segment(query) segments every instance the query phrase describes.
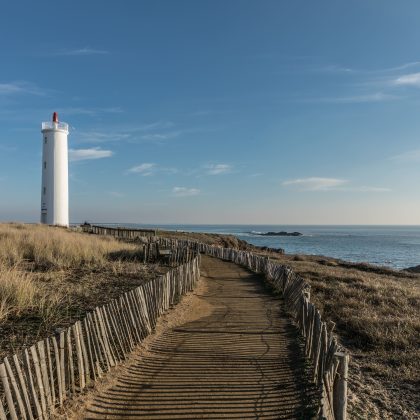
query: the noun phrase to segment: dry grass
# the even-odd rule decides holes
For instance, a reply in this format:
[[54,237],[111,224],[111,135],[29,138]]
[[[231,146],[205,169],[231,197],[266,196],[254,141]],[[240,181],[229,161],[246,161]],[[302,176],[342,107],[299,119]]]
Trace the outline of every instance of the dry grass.
[[0,334],[3,338],[0,342],[0,357],[15,350],[26,344],[31,344],[37,339],[73,322],[87,311],[140,284],[158,272],[160,267],[140,264],[135,261],[141,258],[140,248],[134,244],[119,242],[113,238],[87,235],[63,229],[37,225],[9,224],[0,224]]
[[26,308],[35,306],[37,303],[37,288],[29,273],[21,272],[14,268],[6,268],[0,267],[0,321],[6,318],[13,311],[18,312]]
[[311,286],[311,299],[320,310],[325,319],[335,321],[337,334],[352,355],[349,386],[352,393],[350,408],[351,418],[390,418],[416,418],[420,403],[418,391],[420,383],[419,361],[420,357],[420,321],[419,317],[420,299],[420,275],[412,274],[374,266],[367,264],[354,264],[322,257],[284,255],[275,257],[282,263],[291,266],[294,271],[304,277]]
[[0,265],[7,267],[16,267],[28,261],[32,263],[36,269],[46,270],[51,269],[65,269],[82,265],[86,267],[94,267],[108,265],[108,255],[113,252],[126,251],[136,251],[137,249],[134,245],[122,244],[113,238],[105,237],[88,236],[58,228],[53,228],[39,225],[3,224],[0,228]]

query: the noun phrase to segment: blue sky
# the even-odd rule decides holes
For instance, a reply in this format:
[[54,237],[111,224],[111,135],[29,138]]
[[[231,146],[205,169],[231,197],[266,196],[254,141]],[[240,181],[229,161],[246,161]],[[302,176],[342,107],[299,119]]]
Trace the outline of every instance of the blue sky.
[[420,224],[420,3],[416,1],[361,0],[345,1],[218,1],[94,1],[27,1],[3,2],[0,8],[0,220],[38,221],[40,208],[41,154],[40,122],[50,120],[53,110],[70,125],[70,219],[75,222],[83,220],[150,223],[370,224]]

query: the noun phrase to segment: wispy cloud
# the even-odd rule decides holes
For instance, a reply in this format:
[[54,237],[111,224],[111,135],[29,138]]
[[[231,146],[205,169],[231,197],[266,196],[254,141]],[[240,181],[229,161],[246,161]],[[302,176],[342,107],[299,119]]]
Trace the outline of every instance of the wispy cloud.
[[123,140],[127,140],[132,136],[128,133],[121,132],[117,132],[87,131],[74,131],[73,134],[74,137],[81,142],[97,143],[112,142],[118,142]]
[[343,185],[347,183],[348,181],[342,179],[332,178],[312,177],[307,178],[301,178],[282,182],[282,186],[294,186],[300,189],[308,191],[326,191],[334,189]]
[[69,160],[75,162],[73,161],[78,161],[91,160],[100,159],[110,157],[114,154],[111,150],[104,150],[98,147],[94,148],[82,149],[69,149]]
[[378,71],[387,72],[392,72],[404,70],[408,68],[420,66],[420,61],[412,61],[414,62],[410,62],[404,63],[398,66],[387,68]]
[[420,72],[416,72],[418,73],[413,73],[399,76],[394,80],[394,84],[398,86],[411,86],[420,87]]
[[40,95],[41,96],[45,94],[39,87],[32,83],[25,81],[13,81],[15,82],[4,83],[0,83],[0,95],[4,95],[4,96],[8,95],[23,94]]
[[420,61],[413,61],[390,67],[371,69],[366,69],[354,67],[339,65],[341,64],[331,64],[323,66],[318,67],[312,70],[321,72],[332,73],[339,73],[356,74],[354,75],[360,74],[377,75],[389,73],[393,73],[411,68],[420,66]]
[[315,71],[324,73],[353,73],[355,70],[349,67],[347,67],[335,64],[330,64],[332,65],[328,65],[313,69]]
[[149,141],[155,141],[157,142],[174,138],[178,137],[181,133],[181,131],[173,131],[171,132],[157,133],[153,133],[145,134],[141,136],[141,139]]
[[129,173],[135,173],[140,174],[143,176],[149,176],[153,174],[157,165],[154,163],[143,163],[141,164],[133,167],[128,170]]
[[170,128],[174,126],[174,123],[170,121],[166,121],[160,120],[153,122],[140,124],[130,128],[131,131],[144,131],[161,130]]
[[[163,131],[174,125],[172,122],[164,121],[156,121],[158,122],[129,125],[122,125],[111,127],[105,131],[94,128],[88,131],[74,131],[73,135],[76,141],[93,143],[116,142],[122,141],[133,142],[152,141],[157,142],[178,136],[182,131]],[[110,108],[70,108],[70,112],[72,111],[76,113],[87,115],[92,115],[102,113],[118,113],[123,111],[118,107],[112,107]]]
[[200,190],[196,188],[178,187],[174,187],[172,190],[172,195],[176,197],[196,196],[196,195],[200,194],[201,191]]
[[420,162],[420,149],[416,149],[414,150],[408,151],[391,157],[391,160],[394,160],[400,162]]
[[176,168],[172,168],[164,167],[160,166],[155,163],[143,163],[141,164],[133,167],[128,170],[127,173],[132,173],[139,174],[143,176],[150,176],[159,173],[173,174],[178,172]]
[[379,102],[396,100],[400,99],[400,96],[380,92],[359,95],[339,96],[335,97],[327,97],[309,98],[304,100],[304,102],[317,102],[324,103],[343,104],[360,103]]
[[228,173],[232,171],[232,166],[228,164],[210,164],[205,166],[206,171],[207,175],[217,175],[224,174]]
[[86,47],[81,48],[69,49],[61,50],[54,53],[54,55],[63,56],[79,56],[100,55],[104,55],[109,54],[109,51],[100,49],[91,48],[86,46]]
[[[304,98],[303,102],[343,104],[372,103],[409,99],[411,97],[407,95],[402,96],[399,88],[406,87],[420,88],[420,61],[411,61],[396,66],[379,69],[361,69],[334,64],[322,66],[309,70],[322,73],[337,73],[347,77],[347,84],[342,86],[345,90],[343,94],[327,97],[314,97]],[[347,90],[350,85],[353,91]]]
[[348,180],[334,178],[312,177],[307,178],[302,178],[291,180],[283,181],[282,184],[284,186],[291,186],[296,188],[301,191],[336,191],[359,192],[386,192],[391,190],[389,188],[366,186],[354,186],[350,185]]

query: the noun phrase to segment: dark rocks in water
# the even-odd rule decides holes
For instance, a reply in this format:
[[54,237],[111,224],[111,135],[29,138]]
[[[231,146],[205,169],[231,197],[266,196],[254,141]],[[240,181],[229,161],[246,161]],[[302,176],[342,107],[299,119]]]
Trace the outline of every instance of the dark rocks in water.
[[282,254],[286,253],[285,252],[285,250],[281,248],[271,248],[266,246],[262,246],[257,248],[261,249],[259,250],[270,252]]
[[262,236],[302,236],[303,234],[299,232],[291,232],[282,231],[278,232],[271,232],[261,233],[257,233],[257,235]]

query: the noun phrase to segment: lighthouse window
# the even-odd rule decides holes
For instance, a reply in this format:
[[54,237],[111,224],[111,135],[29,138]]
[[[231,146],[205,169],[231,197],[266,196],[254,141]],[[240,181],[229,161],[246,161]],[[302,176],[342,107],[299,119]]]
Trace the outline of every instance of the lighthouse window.
[[46,192],[46,187],[43,187],[43,193],[45,196]]
[[44,144],[47,144],[47,137],[45,137],[44,140]]
[[44,169],[46,169],[46,165],[47,165],[45,161],[44,162]]

